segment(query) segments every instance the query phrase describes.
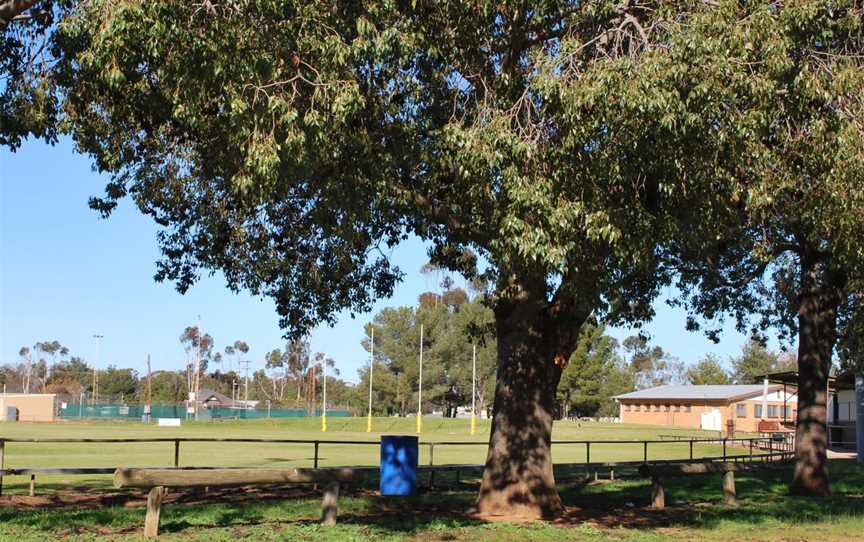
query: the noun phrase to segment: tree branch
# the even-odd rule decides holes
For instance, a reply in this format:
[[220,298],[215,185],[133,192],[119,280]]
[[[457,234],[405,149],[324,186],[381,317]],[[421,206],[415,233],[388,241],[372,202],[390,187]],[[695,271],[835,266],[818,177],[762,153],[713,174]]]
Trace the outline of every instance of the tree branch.
[[0,24],[4,29],[13,20],[35,4],[37,0],[7,0],[0,3]]

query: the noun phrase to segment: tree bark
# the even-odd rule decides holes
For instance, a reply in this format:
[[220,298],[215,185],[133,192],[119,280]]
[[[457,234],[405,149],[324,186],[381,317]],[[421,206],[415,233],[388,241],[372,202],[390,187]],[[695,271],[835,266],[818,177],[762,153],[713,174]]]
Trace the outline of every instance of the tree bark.
[[819,254],[813,247],[804,247],[800,254],[801,276],[799,312],[798,383],[798,416],[796,426],[795,455],[795,467],[791,490],[793,494],[809,496],[826,496],[830,494],[829,475],[827,465],[827,388],[833,350],[837,335],[837,314],[845,281],[840,275],[829,268],[827,256]]
[[22,14],[36,3],[36,0],[8,0],[0,3],[0,27],[4,27],[10,23],[14,19]]
[[556,390],[563,367],[559,354],[560,348],[556,330],[548,318],[548,303],[540,297],[524,296],[519,300],[499,304],[496,308],[496,322],[498,342],[498,366],[493,418],[487,458],[477,504],[479,513],[486,515],[500,515],[530,519],[555,517],[562,512],[563,506],[555,487],[551,449],[551,437]]

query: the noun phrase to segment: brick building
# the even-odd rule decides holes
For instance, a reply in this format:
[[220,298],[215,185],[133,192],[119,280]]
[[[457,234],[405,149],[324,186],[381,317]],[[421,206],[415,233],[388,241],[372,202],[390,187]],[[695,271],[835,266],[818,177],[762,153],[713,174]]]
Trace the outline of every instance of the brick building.
[[760,420],[778,428],[794,428],[794,421],[797,414],[797,398],[793,393],[785,392],[783,385],[666,385],[632,392],[614,397],[619,404],[620,419],[624,423],[628,423],[711,430],[726,430],[728,421],[733,420],[735,432],[758,432]]
[[55,422],[57,411],[57,399],[55,394],[0,394],[0,421],[48,422]]

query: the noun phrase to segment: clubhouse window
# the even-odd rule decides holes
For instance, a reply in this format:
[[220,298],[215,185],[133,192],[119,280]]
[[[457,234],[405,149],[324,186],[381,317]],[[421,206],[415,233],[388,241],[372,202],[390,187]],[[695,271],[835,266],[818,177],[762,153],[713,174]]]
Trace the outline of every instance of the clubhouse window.
[[775,405],[769,405],[768,408],[768,417],[771,418],[777,418],[778,416],[779,411],[779,407]]
[[762,409],[762,405],[760,404],[756,404],[758,405],[754,405],[754,416],[757,418],[762,418],[763,416]]
[[746,404],[742,404],[740,403],[736,405],[736,414],[738,418],[746,418],[747,416],[747,411]]

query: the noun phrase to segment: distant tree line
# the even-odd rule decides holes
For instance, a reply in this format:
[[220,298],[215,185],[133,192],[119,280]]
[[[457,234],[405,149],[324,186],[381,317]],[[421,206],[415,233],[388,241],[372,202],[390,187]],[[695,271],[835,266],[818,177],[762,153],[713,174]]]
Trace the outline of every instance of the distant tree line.
[[[482,292],[471,294],[445,279],[441,293],[427,292],[419,296],[417,306],[386,307],[367,326],[363,345],[368,353],[373,327],[375,338],[372,409],[376,415],[414,415],[418,409],[420,326],[423,325],[423,412],[435,411],[454,417],[459,407],[471,407],[472,353],[476,345],[476,411],[489,413],[495,378],[497,349],[492,313]],[[577,347],[564,370],[557,391],[558,417],[616,417],[618,409],[614,396],[635,390],[667,384],[755,384],[764,374],[797,368],[795,353],[771,351],[758,336],[751,338],[727,364],[711,353],[689,366],[643,336],[630,336],[620,342],[606,333],[605,325],[594,322],[582,329]],[[10,392],[56,393],[66,402],[91,402],[97,381],[99,402],[144,403],[147,399],[147,373],[111,365],[95,372],[92,365],[55,339],[20,348],[18,363],[0,365],[0,383]],[[321,366],[327,365],[328,406],[348,407],[354,414],[363,414],[368,406],[368,362],[359,369],[359,385],[343,380],[334,360],[311,349],[309,341],[290,341],[263,354],[263,367],[249,371],[248,399],[264,404],[310,410],[319,409],[323,384]],[[246,399],[244,365],[251,347],[240,339],[217,351],[213,337],[189,325],[179,337],[186,356],[183,370],[156,370],[151,373],[151,401],[155,404],[178,404],[186,401],[195,384],[196,363],[200,367],[199,390],[213,390],[238,400]]]

